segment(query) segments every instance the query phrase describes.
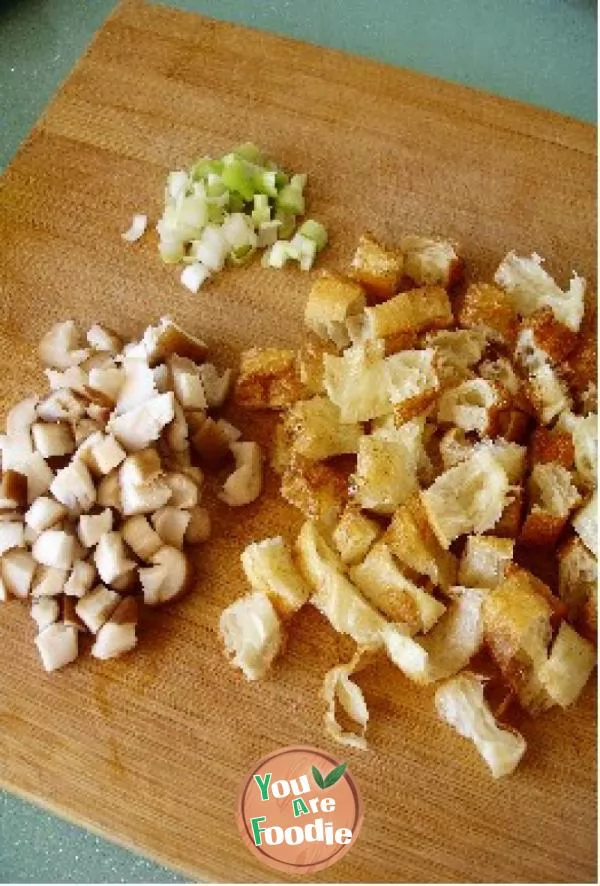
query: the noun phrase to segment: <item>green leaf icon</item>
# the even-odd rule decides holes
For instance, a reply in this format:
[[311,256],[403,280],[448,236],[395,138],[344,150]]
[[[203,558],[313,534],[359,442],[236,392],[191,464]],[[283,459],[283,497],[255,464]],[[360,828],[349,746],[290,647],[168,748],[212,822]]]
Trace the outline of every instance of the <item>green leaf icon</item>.
[[317,767],[313,765],[312,770],[313,777],[316,783],[319,788],[323,789],[325,785],[323,778]]
[[347,768],[347,764],[343,763],[334,768],[327,776],[324,781],[324,787],[327,788],[331,787],[335,784],[341,779],[345,772]]

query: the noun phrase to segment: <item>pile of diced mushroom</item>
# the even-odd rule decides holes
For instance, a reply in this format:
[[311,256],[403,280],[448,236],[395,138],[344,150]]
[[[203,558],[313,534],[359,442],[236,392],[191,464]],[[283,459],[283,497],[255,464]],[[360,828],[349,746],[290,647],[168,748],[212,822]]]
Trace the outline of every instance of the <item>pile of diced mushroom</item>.
[[2,474],[0,493],[0,601],[12,597],[31,601],[31,613],[39,632],[35,641],[46,671],[58,669],[77,659],[79,632],[88,630],[95,638],[91,652],[98,659],[114,658],[135,647],[139,602],[152,607],[175,600],[186,591],[192,579],[185,548],[205,541],[211,533],[210,515],[201,504],[204,471],[235,463],[219,495],[230,506],[246,505],[259,495],[262,483],[261,453],[257,443],[240,441],[240,432],[226,420],[209,415],[224,404],[230,387],[230,369],[221,374],[206,360],[207,346],[165,317],[155,326],[148,327],[140,341],[125,344],[114,331],[96,324],[83,337],[72,320],[55,325],[41,342],[39,351],[51,391],[44,397],[30,396],[8,412],[5,435],[1,436]]
[[[511,702],[534,714],[556,705],[566,707],[577,699],[594,667],[597,618],[597,513],[596,316],[594,300],[585,298],[585,281],[575,273],[564,292],[546,271],[539,256],[521,257],[509,252],[498,268],[493,281],[461,285],[462,260],[452,242],[408,235],[393,250],[364,235],[347,276],[321,274],[309,291],[305,314],[306,338],[300,350],[254,349],[243,354],[234,393],[239,406],[281,411],[272,466],[281,474],[281,495],[302,512],[306,520],[292,548],[281,536],[253,543],[242,553],[242,566],[251,590],[222,613],[221,629],[226,652],[250,681],[263,677],[285,646],[285,634],[297,612],[308,603],[316,607],[336,631],[356,641],[356,656],[327,673],[323,688],[326,734],[342,743],[364,748],[368,709],[360,687],[349,677],[376,653],[387,656],[413,683],[437,684],[435,702],[439,716],[473,741],[496,777],[513,771],[525,749],[524,738],[495,719]],[[473,657],[484,651],[503,697],[500,709],[488,706],[486,677],[469,667]],[[536,552],[557,568],[551,587],[525,567]],[[340,709],[355,723],[356,731],[343,731],[335,713]]]

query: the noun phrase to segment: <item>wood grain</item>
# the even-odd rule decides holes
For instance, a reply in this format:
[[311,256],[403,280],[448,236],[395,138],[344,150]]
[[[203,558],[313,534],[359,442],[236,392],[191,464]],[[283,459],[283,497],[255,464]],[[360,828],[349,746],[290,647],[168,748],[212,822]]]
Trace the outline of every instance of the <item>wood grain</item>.
[[[573,267],[592,277],[595,258],[595,131],[588,125],[404,71],[167,9],[128,1],[108,21],[19,152],[0,184],[2,406],[42,384],[32,349],[50,322],[70,315],[85,323],[99,319],[134,335],[166,311],[209,340],[220,360],[229,362],[244,345],[296,342],[309,279],[297,272],[267,272],[257,267],[225,273],[196,297],[181,289],[174,272],[159,262],[153,233],[135,247],[124,246],[119,235],[137,210],[158,217],[165,173],[201,153],[221,152],[240,140],[255,139],[285,166],[310,173],[310,209],[333,233],[327,264],[343,268],[361,231],[368,229],[394,242],[404,230],[441,231],[462,241],[472,275],[488,275],[507,249],[538,250],[561,280]],[[234,805],[237,788],[252,762],[278,746],[306,743],[329,747],[321,732],[320,682],[339,654],[339,640],[314,611],[302,611],[294,623],[287,654],[261,686],[248,686],[232,671],[222,655],[216,628],[219,611],[245,590],[237,555],[250,539],[297,527],[297,515],[277,500],[272,477],[264,501],[234,516],[218,511],[215,539],[197,559],[197,588],[180,605],[145,618],[138,652],[124,660],[102,664],[85,657],[75,666],[50,677],[39,669],[29,614],[15,602],[0,611],[0,782],[9,788],[196,877],[241,881],[281,879],[255,862],[236,834]],[[530,750],[515,776],[494,784],[470,746],[436,722],[430,691],[413,688],[393,667],[380,665],[359,676],[371,706],[370,753],[344,752],[364,795],[366,818],[358,844],[341,863],[316,878],[340,881],[587,881],[596,880],[596,696],[592,685],[572,711],[554,711],[523,726]],[[271,426],[257,419],[245,427],[267,440]]]

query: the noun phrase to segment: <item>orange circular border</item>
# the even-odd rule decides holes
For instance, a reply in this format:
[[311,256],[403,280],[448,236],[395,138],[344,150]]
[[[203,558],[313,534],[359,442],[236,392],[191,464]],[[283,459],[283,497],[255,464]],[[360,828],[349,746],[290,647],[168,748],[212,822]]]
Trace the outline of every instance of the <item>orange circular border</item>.
[[326,859],[316,863],[294,865],[283,862],[271,856],[263,849],[255,844],[249,829],[244,811],[247,788],[253,783],[254,775],[270,761],[286,754],[298,752],[309,753],[334,766],[340,762],[330,755],[312,746],[297,745],[285,747],[272,752],[257,761],[242,783],[238,792],[236,806],[236,823],[240,834],[245,844],[255,857],[268,866],[277,870],[289,873],[294,872],[299,874],[315,872],[326,869],[339,861],[354,845],[360,832],[364,817],[364,810],[361,796],[357,786],[349,772],[345,772],[343,776],[351,790],[355,803],[355,818],[352,828],[353,839],[350,843],[340,846]]

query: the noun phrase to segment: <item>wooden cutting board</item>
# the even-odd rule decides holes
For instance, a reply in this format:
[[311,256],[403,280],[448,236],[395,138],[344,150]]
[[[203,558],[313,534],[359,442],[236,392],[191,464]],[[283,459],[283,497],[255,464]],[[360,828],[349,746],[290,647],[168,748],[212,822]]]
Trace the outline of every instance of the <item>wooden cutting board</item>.
[[[462,241],[472,276],[488,275],[509,248],[542,253],[562,282],[573,267],[592,278],[595,258],[595,130],[588,125],[381,64],[139,2],[125,2],[108,21],[17,155],[0,184],[0,344],[3,406],[43,385],[34,347],[50,322],[72,316],[85,323],[98,319],[134,335],[165,312],[207,339],[223,363],[249,345],[296,343],[310,277],[297,271],[267,272],[258,266],[225,273],[194,297],[157,258],[154,233],[132,248],[119,238],[135,211],[159,216],[165,173],[203,153],[220,153],[241,140],[254,139],[285,166],[310,175],[310,213],[328,224],[332,243],[321,263],[343,269],[365,228],[394,243],[403,231],[441,231]],[[181,603],[144,619],[137,653],[109,664],[86,657],[55,676],[42,673],[33,643],[34,629],[26,609],[15,601],[0,609],[0,783],[74,820],[197,877],[232,881],[282,879],[253,860],[236,833],[234,807],[238,785],[251,763],[276,747],[300,743],[317,744],[348,760],[364,797],[367,816],[357,845],[345,859],[316,879],[348,881],[592,881],[596,871],[596,696],[592,685],[566,714],[557,710],[522,726],[530,748],[517,774],[496,784],[470,746],[436,721],[431,691],[414,688],[391,666],[377,666],[359,676],[372,714],[369,753],[336,751],[321,734],[321,677],[341,656],[340,640],[309,607],[294,622],[286,655],[263,684],[246,685],[222,656],[216,627],[220,610],[245,590],[238,556],[249,540],[297,528],[297,515],[276,499],[276,483],[271,477],[263,501],[237,513],[218,511],[213,539],[197,560],[197,588]],[[247,431],[267,440],[272,426],[261,418],[244,424]]]

